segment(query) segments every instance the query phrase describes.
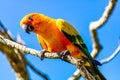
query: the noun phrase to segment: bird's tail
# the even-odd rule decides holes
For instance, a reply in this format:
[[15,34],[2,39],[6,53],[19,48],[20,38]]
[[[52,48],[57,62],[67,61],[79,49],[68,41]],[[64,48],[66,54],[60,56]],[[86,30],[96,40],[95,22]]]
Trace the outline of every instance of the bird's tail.
[[88,73],[88,75],[89,75],[95,78],[95,80],[106,80],[106,79],[103,75],[99,70],[97,66],[98,65],[96,65],[87,58],[84,57],[83,60],[84,58],[84,66]]

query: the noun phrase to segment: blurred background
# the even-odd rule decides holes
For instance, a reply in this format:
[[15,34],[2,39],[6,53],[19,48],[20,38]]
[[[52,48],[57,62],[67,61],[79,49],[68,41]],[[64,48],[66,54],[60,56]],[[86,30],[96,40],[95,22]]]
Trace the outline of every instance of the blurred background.
[[[67,21],[73,25],[78,31],[84,40],[90,52],[91,52],[92,48],[92,42],[89,29],[89,24],[90,22],[98,20],[102,15],[108,2],[108,0],[94,0],[90,1],[86,0],[56,0],[19,0],[0,0],[0,19],[2,23],[3,23],[7,30],[11,32],[12,36],[16,39],[17,34],[20,34],[25,43],[25,45],[31,48],[39,50],[42,50],[41,46],[40,46],[35,34],[34,33],[30,34],[25,33],[20,27],[19,23],[22,18],[27,14],[34,12],[41,13],[53,18],[61,18]],[[98,57],[95,59],[100,60],[101,60],[111,55],[117,47],[118,46],[118,42],[120,35],[120,1],[118,0],[118,1],[114,10],[111,16],[106,24],[102,26],[103,27],[96,31],[98,31],[99,40],[103,48],[100,53]],[[49,76],[50,80],[67,80],[73,73],[76,69],[76,67],[70,64],[58,59],[45,59],[42,61],[37,57],[30,55],[26,54],[26,57],[36,68]],[[99,68],[104,75],[107,79],[108,80],[117,80],[119,79],[120,65],[119,60],[120,62],[120,54],[118,54],[112,61],[101,66]],[[10,65],[7,60],[5,55],[0,52],[0,79],[3,80],[16,80],[16,76]],[[28,67],[29,73],[31,80],[44,80],[36,74]]]

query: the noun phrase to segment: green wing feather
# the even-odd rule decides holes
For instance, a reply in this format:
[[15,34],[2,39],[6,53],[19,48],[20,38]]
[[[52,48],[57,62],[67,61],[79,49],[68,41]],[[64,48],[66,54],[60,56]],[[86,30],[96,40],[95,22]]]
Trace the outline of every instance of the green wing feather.
[[84,43],[82,39],[78,33],[72,25],[71,25],[67,22],[61,19],[57,19],[56,22],[56,24],[58,28],[69,40],[75,44],[81,45],[79,44],[84,44]]
[[74,27],[67,22],[61,19],[57,19],[56,22],[57,28],[70,40],[73,44],[77,46],[82,50],[84,54],[90,58],[91,58],[91,57],[85,44],[84,43],[84,42],[79,34]]

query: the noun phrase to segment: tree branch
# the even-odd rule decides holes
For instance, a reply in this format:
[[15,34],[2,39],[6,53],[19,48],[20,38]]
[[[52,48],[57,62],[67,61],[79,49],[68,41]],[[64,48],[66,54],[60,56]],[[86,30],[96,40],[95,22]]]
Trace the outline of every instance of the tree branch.
[[100,44],[98,40],[98,36],[96,30],[106,23],[108,20],[110,16],[114,9],[116,2],[116,0],[109,0],[109,2],[106,8],[105,9],[104,13],[103,14],[99,20],[95,21],[90,23],[90,28],[89,26],[91,34],[93,43],[93,49],[91,53],[92,56],[95,57],[96,57],[101,49],[101,48]]
[[120,51],[120,43],[116,50],[112,53],[112,55],[107,58],[100,61],[101,64],[104,64],[111,61],[116,55],[117,57],[117,55]]

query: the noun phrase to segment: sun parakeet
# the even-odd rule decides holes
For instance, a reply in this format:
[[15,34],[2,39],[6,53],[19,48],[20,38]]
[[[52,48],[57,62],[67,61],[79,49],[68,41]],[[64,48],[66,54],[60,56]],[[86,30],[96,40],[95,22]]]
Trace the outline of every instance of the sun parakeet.
[[29,14],[23,17],[23,18],[20,23],[20,25],[27,33],[34,32],[37,36],[38,40],[40,43],[43,49],[44,49],[50,52],[58,52],[62,51],[67,50],[70,52],[70,55],[77,59],[82,59],[84,61],[84,65],[87,69],[89,72],[90,73],[94,76],[96,80],[106,80],[105,78],[98,69],[96,63],[96,61],[91,58],[93,57],[91,57],[85,44],[81,37],[74,27],[66,21],[62,19],[57,19],[51,18],[42,14],[36,13],[32,13],[30,14]]

